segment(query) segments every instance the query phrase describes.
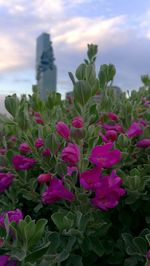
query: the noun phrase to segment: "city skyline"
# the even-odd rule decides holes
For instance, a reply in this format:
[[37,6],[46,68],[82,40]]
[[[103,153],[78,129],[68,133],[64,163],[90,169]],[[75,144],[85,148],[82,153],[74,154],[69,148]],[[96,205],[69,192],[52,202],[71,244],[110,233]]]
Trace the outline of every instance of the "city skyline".
[[123,89],[136,89],[141,85],[140,76],[144,74],[150,74],[150,63],[149,59],[150,49],[150,3],[148,0],[140,1],[133,0],[132,2],[128,0],[110,0],[106,1],[102,0],[55,0],[54,2],[47,0],[43,1],[39,0],[34,0],[30,2],[23,0],[0,0],[0,63],[0,95],[5,95],[15,93],[19,95],[25,93],[30,94],[32,91],[32,84],[35,84],[35,56],[36,38],[43,32],[50,33],[58,70],[58,83],[57,88],[63,95],[68,91],[72,89],[72,85],[68,75],[69,70],[74,73],[77,66],[86,58],[87,44],[90,43],[98,44],[99,50],[97,61],[97,72],[100,65],[104,63],[108,64],[111,63],[115,65],[117,72],[114,84],[119,86]]

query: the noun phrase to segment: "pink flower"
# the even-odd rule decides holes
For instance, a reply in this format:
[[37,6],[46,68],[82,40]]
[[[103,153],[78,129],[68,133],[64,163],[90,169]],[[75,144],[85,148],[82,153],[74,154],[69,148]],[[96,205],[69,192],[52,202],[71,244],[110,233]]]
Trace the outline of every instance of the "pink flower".
[[101,137],[103,142],[106,143],[111,142],[106,138],[107,137],[100,132],[99,133],[100,138]]
[[42,155],[46,157],[47,157],[51,156],[51,152],[50,149],[47,148],[43,150]]
[[108,115],[109,119],[113,121],[117,121],[118,120],[118,116],[114,113],[113,112],[109,112]]
[[108,141],[112,141],[113,142],[117,140],[118,135],[116,131],[114,130],[110,130],[106,131],[106,134],[105,135],[108,140]]
[[89,158],[90,162],[94,164],[99,167],[104,168],[110,168],[116,164],[121,160],[121,154],[120,150],[116,149],[115,150],[111,150],[113,146],[113,143],[107,143],[107,144],[99,146],[94,147],[92,150]]
[[71,176],[73,172],[78,172],[78,170],[76,166],[68,166],[67,169],[67,175],[70,176]]
[[142,148],[146,148],[150,147],[150,139],[146,138],[148,139],[143,139],[137,142],[137,147]]
[[119,202],[120,197],[124,195],[126,192],[125,190],[120,187],[122,183],[122,179],[120,177],[116,176],[116,172],[114,169],[111,174],[109,176],[105,176],[101,178],[101,186],[95,189],[95,197],[91,199],[91,203],[97,207],[105,211],[111,208],[113,208],[117,206]]
[[35,118],[36,123],[39,124],[43,125],[44,124],[44,120],[40,118]]
[[82,173],[81,172],[80,179],[80,183],[85,189],[90,190],[91,190],[95,189],[101,185],[100,183],[101,173],[101,169],[99,167],[95,167],[95,168],[88,170]]
[[150,259],[150,248],[147,252],[146,256],[149,261]]
[[4,148],[0,148],[0,155],[5,155],[7,151],[8,150]]
[[0,266],[17,266],[17,262],[15,260],[11,260],[9,256],[7,255],[0,255]]
[[13,174],[9,173],[0,173],[0,193],[4,192],[5,190],[6,189],[10,186],[12,182],[14,177]]
[[19,147],[19,151],[25,154],[29,152],[30,150],[30,145],[29,147],[28,143],[21,143]]
[[144,104],[145,107],[149,107],[150,105],[150,101],[148,100],[146,100]]
[[149,123],[145,120],[141,118],[138,122],[140,124],[142,125],[140,126],[146,127],[148,124]]
[[67,140],[71,139],[70,138],[70,130],[68,126],[68,125],[61,121],[57,123],[56,126],[56,130],[58,134]]
[[103,126],[102,127],[106,130],[114,130],[118,132],[119,133],[123,133],[124,131],[124,130],[120,124],[111,125],[107,124],[103,124]]
[[9,222],[12,223],[10,222],[15,222],[17,223],[21,220],[23,219],[23,215],[21,210],[19,209],[17,209],[12,211],[8,211],[4,213],[1,215],[0,216],[0,226],[4,227],[5,216],[8,215]]
[[64,148],[62,152],[62,157],[61,155],[62,160],[69,164],[71,166],[75,165],[79,162],[80,158],[80,151],[79,147],[75,144],[70,143],[67,145],[68,146]]
[[52,179],[50,184],[48,188],[46,190],[42,195],[42,199],[43,203],[51,204],[62,199],[70,201],[73,201],[74,199],[74,194],[71,192],[66,188],[64,186],[62,181],[56,178],[55,178],[53,179]]
[[1,255],[0,258],[0,266],[7,266],[7,264],[9,256],[7,255]]
[[44,144],[44,142],[42,138],[37,138],[35,142],[35,147],[38,148],[42,147]]
[[34,116],[37,118],[41,118],[41,114],[38,112],[34,112]]
[[35,164],[35,160],[31,158],[28,158],[22,155],[14,155],[12,159],[12,162],[16,170],[26,170],[32,168],[33,165]]
[[84,124],[84,121],[82,117],[80,116],[75,117],[72,121],[72,126],[75,128],[83,128]]
[[44,123],[44,122],[40,113],[39,112],[35,112],[34,115],[36,123],[39,124],[43,125]]
[[42,173],[44,174],[40,174],[38,177],[38,181],[40,184],[45,183],[51,182],[49,181],[53,178],[52,177],[51,173]]
[[16,142],[17,138],[17,137],[13,135],[14,136],[11,136],[9,140],[13,142]]
[[127,134],[129,138],[133,138],[138,136],[142,134],[143,132],[142,128],[140,124],[136,122],[133,122],[129,128],[127,132]]

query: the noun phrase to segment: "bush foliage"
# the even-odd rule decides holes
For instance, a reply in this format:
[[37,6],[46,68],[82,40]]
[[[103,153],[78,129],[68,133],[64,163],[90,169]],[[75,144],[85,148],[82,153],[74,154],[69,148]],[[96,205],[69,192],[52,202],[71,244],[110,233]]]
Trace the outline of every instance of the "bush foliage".
[[150,265],[150,254],[149,250],[150,240],[150,117],[150,79],[148,75],[142,76],[143,86],[137,91],[132,90],[130,95],[123,92],[118,93],[111,87],[116,71],[112,64],[100,66],[98,76],[96,75],[95,64],[98,47],[92,44],[88,46],[87,59],[77,69],[75,75],[69,73],[73,86],[73,96],[61,101],[61,94],[52,92],[45,101],[41,101],[36,87],[33,88],[33,94],[28,97],[23,94],[20,100],[16,95],[7,96],[5,100],[6,109],[10,114],[9,118],[1,117],[0,137],[0,265],[45,266],[60,265],[65,266],[100,265],[104,266],[113,265],[135,266]]

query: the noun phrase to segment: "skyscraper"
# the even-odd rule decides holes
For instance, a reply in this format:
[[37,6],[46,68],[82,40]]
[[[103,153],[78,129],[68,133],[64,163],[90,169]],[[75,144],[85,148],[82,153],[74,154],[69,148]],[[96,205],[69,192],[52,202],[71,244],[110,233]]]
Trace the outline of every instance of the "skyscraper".
[[53,50],[52,43],[50,40],[50,35],[46,33],[42,33],[37,39],[36,46],[36,75],[37,83],[40,94],[41,99],[46,99],[48,91],[49,92],[56,91],[57,77],[57,69],[55,64],[54,63],[54,59],[55,61]]

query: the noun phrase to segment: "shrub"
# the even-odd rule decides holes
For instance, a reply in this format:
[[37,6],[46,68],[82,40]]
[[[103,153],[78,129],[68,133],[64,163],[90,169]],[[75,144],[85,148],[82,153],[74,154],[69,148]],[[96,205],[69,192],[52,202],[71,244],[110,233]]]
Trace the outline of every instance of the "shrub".
[[61,100],[61,95],[54,92],[48,95],[47,99],[44,103],[39,99],[38,91],[34,88],[33,95],[28,97],[24,95],[19,99],[14,95],[6,97],[5,104],[7,109],[11,116],[2,120],[2,136],[0,140],[0,213],[0,265],[44,266],[57,265],[67,266],[72,265],[101,265],[106,266],[111,265],[138,266],[150,264],[149,246],[150,240],[150,152],[150,87],[148,82],[138,91],[132,91],[130,96],[121,91],[118,96],[112,88],[112,84],[116,70],[113,65],[102,65],[97,77],[95,69],[95,63],[97,51],[97,45],[88,45],[88,59],[77,68],[75,78],[72,73],[68,73],[74,85],[73,97],[66,100]]

